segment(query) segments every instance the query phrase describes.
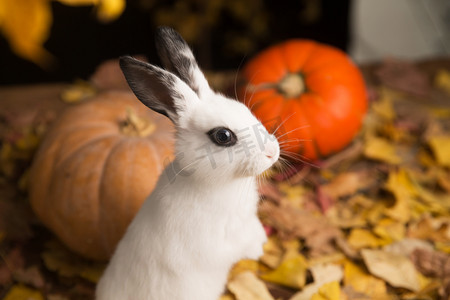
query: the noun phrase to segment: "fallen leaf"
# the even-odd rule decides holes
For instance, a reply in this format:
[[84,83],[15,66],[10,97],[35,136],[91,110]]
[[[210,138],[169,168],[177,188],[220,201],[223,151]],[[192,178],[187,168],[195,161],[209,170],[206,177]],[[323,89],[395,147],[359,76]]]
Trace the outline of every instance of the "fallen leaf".
[[88,82],[81,80],[77,80],[77,81],[66,89],[61,93],[61,98],[64,102],[69,103],[76,103],[87,99],[92,97],[96,95],[97,92],[95,88]]
[[276,268],[280,263],[282,258],[283,252],[283,250],[280,245],[277,237],[276,236],[273,236],[269,237],[267,242],[263,245],[264,252],[263,256],[260,257],[260,261],[262,262],[271,268]]
[[370,273],[384,280],[394,287],[402,287],[416,292],[420,290],[420,283],[413,263],[405,256],[392,253],[380,250],[362,249],[361,253],[365,263]]
[[450,73],[448,70],[442,69],[437,72],[437,73],[434,80],[434,84],[439,88],[445,91],[449,94],[450,94]]
[[76,255],[70,252],[57,241],[51,241],[46,244],[47,250],[41,253],[41,256],[45,265],[49,270],[57,272],[60,276],[71,277],[79,276],[88,280],[94,283],[98,282],[102,274],[105,267],[104,263],[96,263],[87,261]]
[[347,260],[344,266],[344,286],[351,286],[353,290],[357,292],[367,296],[372,299],[388,299],[386,285],[384,281],[371,275],[366,272],[359,266],[352,262]]
[[349,245],[356,249],[369,248],[374,248],[383,245],[383,240],[380,239],[368,230],[360,228],[355,228],[353,229],[352,229],[348,238],[348,241]]
[[40,288],[44,287],[45,283],[44,278],[38,266],[31,266],[31,267],[24,269],[19,269],[15,271],[13,275],[15,280],[18,282],[25,284],[30,285],[36,288]]
[[384,250],[388,252],[397,254],[402,255],[408,257],[417,249],[420,249],[428,251],[432,251],[433,249],[433,245],[425,240],[419,239],[410,238],[406,238],[388,245],[384,246],[383,249]]
[[341,298],[340,286],[338,281],[332,281],[334,282],[327,283],[320,287],[317,293],[314,294],[311,298],[311,300],[340,300]]
[[369,178],[369,173],[364,171],[362,172],[348,172],[342,173],[335,177],[330,183],[322,185],[321,188],[324,193],[336,200],[341,197],[344,197],[353,195],[357,192],[366,188],[373,183],[373,178]]
[[419,249],[415,249],[410,256],[412,261],[419,271],[423,274],[427,276],[436,277],[442,277],[440,278],[450,277],[450,255],[440,252],[431,250]]
[[443,166],[444,167],[450,167],[450,136],[435,136],[429,138],[428,143],[432,150],[439,165]]
[[395,165],[399,165],[402,161],[401,157],[397,153],[395,147],[387,140],[380,137],[370,136],[367,137],[363,152],[366,157],[371,159],[380,161]]
[[263,282],[257,278],[255,274],[251,272],[243,272],[238,275],[231,280],[227,285],[228,289],[234,294],[237,300],[274,300],[267,288]]
[[406,171],[403,168],[398,171],[391,171],[384,187],[395,196],[395,202],[394,206],[386,210],[385,214],[398,221],[402,223],[405,223],[410,220],[412,212],[411,210],[411,206],[414,201],[414,198],[417,193],[414,186],[411,182]]
[[44,298],[40,292],[36,290],[31,289],[22,285],[14,285],[9,291],[3,299],[4,300],[44,300]]
[[382,219],[374,226],[373,231],[377,236],[381,238],[388,243],[401,240],[405,237],[406,230],[403,224],[389,218],[386,218]]
[[310,300],[316,293],[320,292],[321,287],[332,282],[335,282],[339,284],[343,277],[342,267],[338,265],[332,264],[320,264],[310,267],[310,271],[311,271],[314,282],[305,286],[302,290],[294,295],[290,300]]
[[289,257],[282,261],[278,267],[274,270],[270,272],[260,275],[261,279],[274,283],[294,288],[300,288],[304,286],[306,281],[306,276],[307,264],[306,260],[303,255],[299,253],[294,257]]
[[257,273],[260,269],[260,265],[258,261],[248,259],[244,259],[239,261],[233,266],[228,275],[228,280],[231,280],[238,275],[242,273],[247,272]]

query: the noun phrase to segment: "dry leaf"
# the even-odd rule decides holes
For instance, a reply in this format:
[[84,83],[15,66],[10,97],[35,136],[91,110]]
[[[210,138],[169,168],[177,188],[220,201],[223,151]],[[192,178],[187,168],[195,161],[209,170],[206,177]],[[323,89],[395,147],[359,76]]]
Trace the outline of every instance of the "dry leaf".
[[359,228],[354,228],[350,233],[348,240],[349,245],[355,248],[355,249],[370,248],[374,248],[383,245],[383,240],[382,240],[378,238],[372,233],[368,230]]
[[318,292],[323,286],[332,282],[338,283],[343,279],[343,274],[342,267],[334,264],[321,264],[310,267],[310,270],[313,276],[314,282],[305,286],[302,290],[294,295],[290,300],[310,300],[312,296]]
[[258,261],[248,259],[244,259],[239,261],[233,266],[228,275],[228,280],[231,280],[238,275],[242,273],[247,272],[257,273],[260,269],[260,265]]
[[41,253],[41,256],[45,265],[49,270],[57,272],[60,276],[69,277],[79,276],[95,283],[99,280],[103,272],[105,265],[101,263],[95,263],[87,261],[70,252],[58,242],[54,241],[47,242],[47,250]]
[[435,136],[429,138],[428,143],[430,146],[432,150],[439,165],[443,166],[444,167],[450,167],[450,136]]
[[270,294],[267,288],[263,282],[256,277],[256,275],[251,272],[245,272],[239,274],[230,281],[227,286],[230,291],[234,294],[237,300],[275,300]]
[[274,270],[268,273],[262,274],[260,277],[264,280],[286,286],[299,289],[305,285],[306,277],[307,264],[306,260],[303,255],[298,253],[295,257],[289,257],[282,261],[278,267]]
[[397,254],[402,255],[408,257],[417,249],[420,249],[428,251],[432,251],[433,249],[433,245],[425,240],[409,238],[406,238],[391,244],[384,246],[383,249],[384,250],[388,252]]
[[372,136],[367,137],[363,152],[366,157],[371,159],[380,161],[395,165],[399,165],[402,161],[401,157],[397,154],[397,150],[395,148],[392,143],[385,139],[378,137]]
[[4,300],[44,300],[44,298],[40,292],[36,290],[31,289],[22,285],[16,285],[11,288],[7,294],[3,299]]
[[344,268],[344,286],[351,286],[354,291],[358,292],[373,298],[371,299],[387,299],[387,290],[386,285],[384,281],[369,274],[365,272],[362,268],[350,261],[346,261]]
[[384,280],[394,287],[402,287],[416,292],[420,290],[420,283],[413,264],[407,257],[400,255],[380,250],[363,249],[361,252],[362,256],[367,267],[372,274]]
[[340,286],[338,281],[332,281],[334,282],[327,283],[320,287],[317,293],[314,294],[311,298],[311,300],[340,300],[341,298]]
[[404,225],[392,219],[388,218],[383,218],[385,219],[382,219],[374,226],[373,231],[377,236],[381,238],[388,243],[400,240],[404,238],[406,230]]
[[321,188],[324,193],[336,200],[341,197],[349,196],[354,194],[360,190],[362,190],[366,188],[373,183],[373,178],[369,178],[369,173],[364,171],[362,172],[350,172],[342,173],[335,177],[330,183],[322,185]]
[[384,187],[391,192],[395,197],[395,202],[394,206],[386,210],[385,214],[402,223],[405,223],[410,220],[412,212],[411,210],[411,206],[414,201],[414,197],[417,193],[414,186],[411,182],[405,170],[401,169],[398,171],[393,171],[389,173],[388,179]]
[[439,70],[435,77],[435,78],[434,82],[437,87],[445,91],[449,94],[450,94],[450,73],[448,70],[442,69],[440,70]]
[[420,272],[427,276],[444,278],[445,277],[450,277],[450,255],[444,253],[422,249],[415,249],[410,256],[414,264]]
[[2,0],[0,3],[0,29],[8,41],[13,51],[18,55],[43,67],[48,67],[52,62],[53,58],[42,46],[48,37],[50,26],[52,22],[51,9],[50,1],[46,0]]

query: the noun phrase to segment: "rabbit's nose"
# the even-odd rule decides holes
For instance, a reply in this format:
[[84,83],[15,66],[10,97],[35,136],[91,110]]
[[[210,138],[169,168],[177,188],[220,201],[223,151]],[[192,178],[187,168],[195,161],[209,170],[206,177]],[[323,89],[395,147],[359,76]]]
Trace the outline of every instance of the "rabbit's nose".
[[269,159],[274,159],[274,158],[278,159],[279,152],[279,148],[277,144],[273,143],[266,145],[264,153]]

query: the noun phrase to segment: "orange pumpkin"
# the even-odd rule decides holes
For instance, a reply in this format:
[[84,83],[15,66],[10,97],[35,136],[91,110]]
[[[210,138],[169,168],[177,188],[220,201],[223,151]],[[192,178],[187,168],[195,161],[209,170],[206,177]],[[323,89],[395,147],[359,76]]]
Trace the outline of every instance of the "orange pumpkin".
[[243,70],[244,85],[240,92],[240,99],[251,108],[256,117],[260,119],[270,132],[280,126],[276,133],[279,138],[282,150],[289,157],[300,157],[313,160],[327,156],[345,147],[353,138],[359,129],[367,109],[367,100],[365,84],[360,72],[345,53],[333,47],[307,40],[291,40],[266,49],[247,63]]
[[52,126],[36,154],[30,173],[30,199],[33,210],[44,224],[49,228],[72,250],[86,257],[98,260],[108,259],[127,227],[145,199],[152,191],[165,164],[173,158],[172,124],[167,118],[150,110],[142,104],[130,92],[110,92],[98,96],[94,99],[68,108]]

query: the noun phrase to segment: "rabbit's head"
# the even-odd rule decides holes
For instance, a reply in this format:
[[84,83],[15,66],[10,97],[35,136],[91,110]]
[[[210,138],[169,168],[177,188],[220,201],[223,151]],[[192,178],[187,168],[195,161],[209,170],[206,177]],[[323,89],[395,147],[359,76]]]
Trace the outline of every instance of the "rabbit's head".
[[140,101],[153,110],[165,115],[172,120],[176,127],[176,159],[173,165],[173,174],[179,176],[190,176],[208,183],[218,182],[241,176],[254,176],[260,174],[277,161],[280,153],[279,145],[275,137],[267,132],[264,126],[252,114],[244,104],[215,92],[210,88],[189,47],[179,34],[171,28],[163,27],[158,29],[156,43],[158,52],[165,69],[128,57],[121,57],[120,65],[131,88]]

